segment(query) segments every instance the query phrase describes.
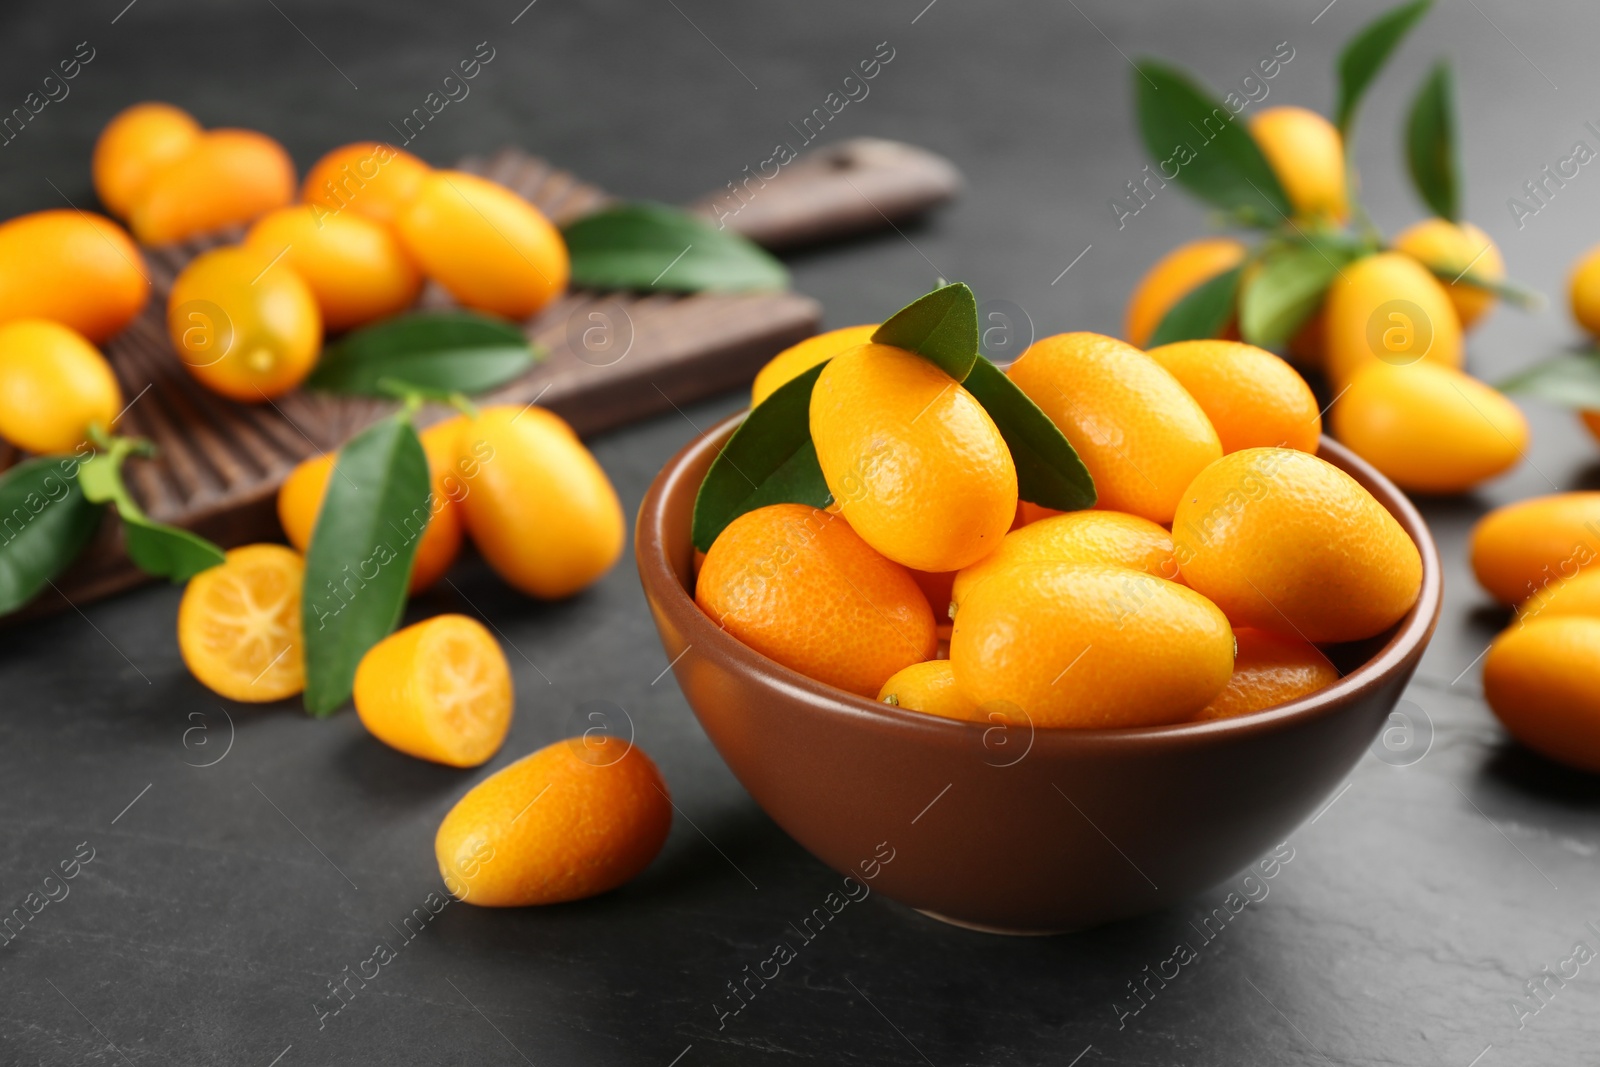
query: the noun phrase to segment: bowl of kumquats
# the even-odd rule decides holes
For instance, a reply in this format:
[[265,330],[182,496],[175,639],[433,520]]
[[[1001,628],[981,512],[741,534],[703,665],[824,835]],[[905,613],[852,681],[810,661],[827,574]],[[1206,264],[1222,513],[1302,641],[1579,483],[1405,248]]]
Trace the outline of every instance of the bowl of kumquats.
[[636,531],[638,567],[669,661],[694,712],[739,780],[775,821],[823,861],[934,917],[990,931],[1039,933],[1075,929],[1162,907],[1224,879],[1279,844],[1346,776],[1391,712],[1431,636],[1440,608],[1440,562],[1422,519],[1396,487],[1348,450],[1322,437],[1319,407],[1301,377],[1277,355],[1236,341],[1196,341],[1143,349],[1082,331],[1041,338],[1004,370],[978,353],[976,299],[964,284],[939,287],[879,324],[825,333],[779,355],[756,380],[751,411],[715,427],[669,461],[644,499]]

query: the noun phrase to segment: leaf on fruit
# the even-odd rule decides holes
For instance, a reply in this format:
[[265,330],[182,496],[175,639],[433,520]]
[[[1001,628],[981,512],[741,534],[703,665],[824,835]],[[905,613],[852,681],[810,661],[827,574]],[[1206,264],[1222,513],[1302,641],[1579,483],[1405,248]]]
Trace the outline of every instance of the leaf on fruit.
[[[1160,169],[1162,177],[1173,179],[1201,198],[1254,225],[1275,226],[1292,210],[1286,193],[1259,146],[1233,112],[1180,69],[1147,58],[1136,63],[1135,85],[1138,123],[1147,151],[1164,164]],[[1167,162],[1176,170],[1168,175]]]
[[729,523],[750,510],[776,503],[798,503],[822,508],[832,499],[819,465],[809,426],[809,409],[812,390],[823,369],[824,362],[784,384],[751,411],[716,457],[697,493],[692,524],[692,539],[695,546],[705,552]]
[[1351,252],[1339,245],[1327,242],[1297,241],[1272,250],[1262,258],[1260,265],[1242,291],[1239,302],[1240,335],[1247,343],[1274,349],[1286,344],[1319,307],[1329,286],[1351,257]]
[[399,381],[425,391],[472,394],[488,391],[520,377],[544,357],[544,351],[531,344],[518,326],[467,311],[409,313],[350,333],[325,349],[308,383],[310,387],[338,393],[388,397],[394,393],[388,385]]
[[0,616],[26,605],[82,552],[98,528],[104,509],[86,498],[78,481],[79,461],[70,455],[49,455],[25,461],[0,475]]
[[1417,0],[1392,9],[1369,23],[1350,40],[1340,54],[1337,65],[1339,85],[1335,124],[1347,138],[1360,103],[1365,93],[1393,52],[1411,29],[1429,10],[1432,0]]
[[1540,363],[1498,384],[1497,388],[1506,393],[1532,397],[1560,406],[1580,410],[1600,410],[1600,351],[1592,350],[1567,354]]
[[1242,267],[1236,267],[1221,273],[1190,291],[1167,312],[1148,341],[1148,348],[1184,340],[1219,338],[1235,313]]
[[1019,498],[1054,510],[1069,511],[1092,507],[1098,498],[1092,477],[1069,441],[1049,417],[1001,370],[987,359],[980,358],[963,384],[992,417],[1011,452],[1017,470]]
[[118,437],[112,440],[109,450],[93,455],[79,470],[79,482],[87,499],[93,503],[113,505],[122,523],[125,549],[132,562],[147,574],[175,582],[186,581],[201,572],[225,562],[225,554],[219,546],[192,532],[149,519],[128,491],[122,477],[122,464],[127,456],[146,445],[137,439]]
[[431,514],[430,481],[427,460],[416,431],[402,414],[381,420],[346,443],[336,458],[306,557],[302,611],[306,675],[305,708],[317,718],[331,714],[350,697],[356,669],[364,653],[394,630],[403,610],[416,549]]
[[654,203],[640,202],[617,205],[579,219],[562,230],[571,260],[571,280],[573,287],[597,290],[733,291],[785,289],[789,283],[788,271],[777,259],[743,236],[717,227],[681,210]]
[[1414,99],[1406,124],[1406,145],[1408,169],[1414,185],[1422,199],[1436,215],[1452,221],[1459,221],[1461,189],[1452,75],[1448,64],[1441,61],[1425,80]]
[[933,363],[957,382],[963,382],[979,359],[979,331],[977,302],[969,286],[958,282],[937,288],[907,305],[882,323],[872,334],[872,341],[910,351]]

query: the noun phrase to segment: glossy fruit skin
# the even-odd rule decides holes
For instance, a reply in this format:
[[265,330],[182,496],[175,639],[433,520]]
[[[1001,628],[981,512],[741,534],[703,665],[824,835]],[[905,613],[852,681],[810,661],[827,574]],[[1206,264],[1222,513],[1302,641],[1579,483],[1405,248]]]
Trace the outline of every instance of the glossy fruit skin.
[[278,141],[254,131],[238,129],[215,129],[200,135],[187,153],[152,175],[129,212],[129,225],[142,244],[167,244],[246,222],[293,201],[296,179],[291,159]]
[[1324,305],[1326,328],[1326,367],[1330,380],[1341,389],[1362,366],[1380,360],[1403,365],[1424,359],[1459,369],[1463,361],[1462,330],[1454,305],[1442,283],[1411,256],[1398,252],[1381,252],[1346,265],[1330,286]]
[[1589,772],[1600,773],[1600,689],[1594,682],[1600,675],[1600,619],[1571,616],[1536,619],[1503,632],[1492,645],[1483,663],[1484,696],[1497,718],[1518,741],[1551,760]]
[[1450,281],[1470,269],[1473,275],[1495,283],[1505,278],[1504,260],[1499,249],[1486,233],[1470,222],[1455,223],[1436,217],[1419,221],[1396,236],[1393,243],[1396,249],[1412,256],[1429,268],[1449,273],[1444,285],[1460,318],[1463,330],[1471,330],[1493,307],[1497,298],[1493,292],[1465,282]]
[[1240,342],[1221,340],[1198,340],[1173,343],[1149,350],[1147,354],[1170,372],[1198,403],[1218,435],[1224,454],[1252,447],[1287,447],[1314,453],[1318,447],[1322,426],[1319,405],[1310,387],[1293,367],[1271,352]]
[[1517,605],[1517,617],[1520,623],[1543,617],[1574,616],[1600,618],[1600,568],[1588,567],[1573,573],[1570,577],[1553,580]]
[[102,216],[68,209],[33,212],[0,224],[0,323],[26,318],[43,318],[62,323],[98,345],[117,333],[144,309],[151,289],[144,258],[122,227]]
[[1243,262],[1247,249],[1241,242],[1228,238],[1210,237],[1180,245],[1156,262],[1139,281],[1130,297],[1126,311],[1124,333],[1128,342],[1138,348],[1144,348],[1168,312],[1196,287]]
[[756,407],[779,387],[813,367],[847,350],[869,343],[879,324],[869,324],[831,330],[806,339],[778,353],[757,373],[752,386],[751,408]]
[[425,177],[416,195],[394,220],[405,246],[427,275],[440,283],[461,305],[516,320],[528,319],[566,289],[570,274],[570,260],[561,234],[534,206],[504,187],[478,176],[457,171],[434,171]]
[[[458,555],[465,535],[459,502],[464,490],[456,465],[459,435],[466,418],[458,417],[421,431],[419,435],[428,460],[432,485],[431,513],[416,550],[407,592],[414,595],[430,587],[446,573]],[[288,475],[279,490],[276,503],[278,517],[287,539],[302,554],[307,552],[337,456],[332,452],[301,461]]]
[[1498,508],[1479,520],[1471,533],[1469,554],[1475,576],[1484,589],[1504,604],[1518,604],[1561,579],[1569,578],[1600,559],[1600,492],[1586,491],[1546,495]]
[[480,906],[509,907],[559,903],[587,898],[623,885],[647,868],[666,840],[674,813],[666,786],[653,761],[638,747],[608,736],[588,736],[556,742],[487,777],[458,801],[442,822],[435,840],[436,858],[447,889],[460,900]]
[[184,662],[195,678],[219,695],[239,702],[270,702],[298,694],[305,686],[301,623],[301,597],[304,569],[300,555],[283,546],[256,543],[227,551],[224,563],[202,572],[189,581],[180,603],[177,621],[178,646]]
[[[367,651],[359,663],[354,682],[353,701],[364,726],[383,743],[414,757],[456,767],[480,766],[499,750],[509,729],[513,711],[513,689],[509,663],[495,638],[482,624],[461,614],[438,615],[393,633]],[[475,705],[469,725],[453,721],[447,709],[440,708],[439,688],[458,689],[466,686]],[[471,678],[458,678],[461,669],[472,671]]]
[[301,200],[317,209],[315,213],[322,220],[342,214],[346,209],[384,224],[392,223],[404,207],[416,196],[431,168],[411,153],[380,142],[356,142],[332,150],[319,159],[307,173],[301,192]]
[[1131,569],[1093,564],[1034,562],[1009,568],[977,586],[962,604],[954,625],[949,654],[959,688],[981,706],[1015,706],[1037,727],[1112,728],[1162,725],[1188,720],[1222,690],[1233,670],[1233,637],[1222,611],[1191,589]]
[[935,659],[909,665],[892,676],[880,689],[877,699],[881,702],[889,702],[901,708],[949,718],[971,721],[984,721],[977,704],[965,696],[955,684],[953,670],[948,659]]
[[95,145],[92,162],[93,180],[97,195],[108,210],[119,217],[127,217],[154,175],[186,154],[202,134],[202,129],[192,116],[182,109],[161,102],[147,102],[130,106],[117,114],[102,131]]
[[1012,380],[1047,414],[1072,444],[1094,479],[1100,508],[1131,513],[1161,524],[1170,523],[1184,488],[1204,468],[1223,454],[1220,439],[1198,403],[1167,370],[1144,353],[1118,340],[1091,333],[1067,333],[1041,339],[1033,344],[1007,371]]
[[1600,337],[1600,244],[1585,252],[1573,266],[1569,282],[1569,297],[1573,318],[1591,335]]
[[761,507],[738,517],[719,534],[699,571],[695,592],[696,603],[714,621],[738,640],[790,670],[870,699],[900,669],[935,656],[937,638],[933,611],[908,570],[873,550],[842,517],[795,503]]
[[1343,221],[1348,213],[1343,142],[1338,130],[1322,115],[1301,107],[1281,106],[1261,110],[1250,120],[1249,129],[1287,194],[1294,214],[1300,217],[1320,217],[1336,221]]
[[96,348],[76,332],[51,320],[23,319],[0,325],[0,437],[27,451],[39,454],[71,452],[84,441],[92,424],[109,431],[122,408],[122,393],[112,370]]
[[1017,476],[1011,453],[993,420],[973,396],[927,360],[889,345],[866,344],[835,356],[822,371],[810,397],[810,427],[822,473],[842,513],[862,540],[891,560],[919,571],[954,571],[993,551],[1013,522],[1017,505]]
[[414,303],[422,288],[422,275],[390,228],[356,212],[326,215],[319,221],[308,206],[290,206],[270,213],[253,224],[244,243],[270,260],[278,257],[307,283],[315,298],[327,330],[344,330],[398,314]]
[[1378,360],[1358,370],[1333,408],[1332,422],[1337,438],[1402,488],[1412,492],[1446,494],[1464,492],[1511,469],[1522,459],[1529,437],[1528,422],[1516,405],[1491,387],[1453,368],[1422,362],[1398,367]]
[[566,598],[591,584],[607,572],[621,555],[625,538],[623,512],[615,492],[603,469],[561,418],[539,407],[490,406],[460,428],[457,465],[465,490],[460,502],[467,529],[480,553],[507,583],[529,595],[546,599]]
[[1124,513],[1096,509],[1061,514],[1043,518],[1008,533],[995,552],[956,573],[950,596],[959,605],[979,583],[1010,567],[1025,562],[1066,562],[1102,564],[1124,567],[1174,581],[1180,577],[1171,535],[1164,527],[1141,517]]
[[1248,628],[1235,630],[1236,648],[1234,671],[1226,687],[1194,718],[1198,721],[1228,718],[1268,709],[1311,694],[1332,685],[1340,676],[1338,670],[1317,647],[1295,636]]
[[261,402],[293,389],[311,373],[321,349],[322,321],[312,290],[294,271],[251,248],[219,247],[197,256],[179,273],[169,296],[167,316],[169,334],[179,359],[195,378],[213,391],[243,402]]
[[1206,469],[1186,491],[1172,526],[1177,558],[1185,581],[1223,610],[1234,625],[1296,635],[1316,644],[1357,640],[1383,632],[1403,617],[1419,596],[1422,572],[1420,552],[1393,516],[1354,479],[1322,459],[1291,449],[1251,449],[1228,455]]

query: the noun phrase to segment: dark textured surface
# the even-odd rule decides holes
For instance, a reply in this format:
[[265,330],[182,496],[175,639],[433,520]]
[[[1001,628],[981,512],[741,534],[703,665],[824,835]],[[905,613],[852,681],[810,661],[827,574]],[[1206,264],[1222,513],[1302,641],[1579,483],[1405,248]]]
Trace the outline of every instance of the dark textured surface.
[[[183,672],[172,636],[177,590],[152,589],[0,635],[0,905],[17,906],[83,841],[95,858],[0,951],[0,1062],[26,1064],[673,1064],[1132,1064],[1592,1064],[1600,1040],[1595,962],[1518,1026],[1513,1000],[1582,942],[1599,946],[1600,785],[1512,748],[1480,702],[1474,662],[1501,620],[1471,583],[1460,556],[1469,522],[1491,504],[1599,479],[1595,447],[1565,414],[1538,410],[1529,464],[1474,497],[1426,505],[1447,563],[1446,616],[1407,699],[1433,726],[1427,755],[1403,768],[1367,757],[1329,809],[1290,836],[1293,858],[1211,943],[1194,931],[1230,884],[1162,914],[1069,938],[1007,940],[954,930],[875,897],[849,907],[721,1030],[714,1004],[839,882],[769,824],[719,762],[670,681],[628,562],[575,602],[547,607],[517,597],[471,560],[413,611],[482,610],[510,642],[520,701],[510,741],[488,769],[463,774],[410,761],[367,738],[352,713],[313,723],[294,708],[221,704]],[[1118,329],[1125,292],[1159,252],[1203,229],[1204,213],[1170,187],[1119,232],[1105,201],[1146,162],[1130,135],[1129,53],[1160,52],[1228,84],[1284,39],[1297,50],[1268,99],[1328,108],[1336,46],[1378,7],[1367,0],[1284,4],[980,4],[964,0],[872,4],[555,3],[520,3],[386,4],[97,0],[89,5],[8,5],[0,20],[0,104],[10,108],[84,38],[98,51],[76,80],[0,153],[4,213],[90,200],[87,165],[92,136],[115,109],[141,96],[175,100],[209,123],[257,126],[283,138],[303,167],[328,145],[386,132],[482,40],[498,50],[468,98],[446,108],[412,146],[434,162],[514,141],[620,193],[684,201],[740,176],[885,39],[896,57],[824,136],[885,135],[925,145],[954,159],[970,180],[966,197],[931,225],[795,259],[797,287],[823,301],[834,326],[875,318],[943,275],[1025,308],[1039,329]],[[1395,229],[1420,210],[1401,182],[1393,131],[1405,97],[1434,53],[1453,54],[1461,72],[1470,213],[1501,243],[1513,273],[1558,298],[1542,317],[1501,310],[1472,339],[1472,363],[1491,378],[1571,339],[1560,290],[1571,258],[1600,237],[1600,180],[1586,168],[1519,231],[1504,202],[1599,120],[1593,4],[1477,1],[1437,10],[1378,87],[1359,142],[1374,214]],[[395,928],[438,887],[431,836],[451,801],[486,772],[585,725],[578,705],[599,698],[621,705],[672,785],[681,814],[659,862],[625,890],[581,905],[508,913],[450,904],[405,946]],[[593,443],[631,510],[661,460],[695,431],[675,414]],[[398,956],[319,1029],[328,982],[369,957],[384,939]],[[1116,1006],[1185,938],[1199,955],[1120,1028]],[[740,402],[731,397],[684,409],[702,427]]]

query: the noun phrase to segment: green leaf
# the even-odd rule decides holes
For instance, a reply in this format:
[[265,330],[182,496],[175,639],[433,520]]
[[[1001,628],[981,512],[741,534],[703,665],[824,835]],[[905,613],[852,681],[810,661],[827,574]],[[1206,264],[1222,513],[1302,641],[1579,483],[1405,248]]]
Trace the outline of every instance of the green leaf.
[[1521,310],[1535,312],[1544,310],[1548,303],[1544,294],[1528,286],[1508,278],[1490,279],[1469,270],[1463,272],[1444,266],[1423,264],[1448,287],[1454,284],[1470,286],[1487,290]]
[[38,457],[18,464],[0,476],[0,614],[7,614],[27,604],[81,553],[97,529],[104,509],[85,498],[78,481],[79,461],[70,455]]
[[1007,375],[987,359],[979,359],[963,384],[981,404],[996,423],[1013,456],[1017,472],[1019,496],[1026,501],[1057,510],[1068,511],[1092,507],[1098,499],[1092,477],[1069,441],[1052,421]]
[[119,511],[123,523],[125,544],[129,557],[144,572],[176,582],[184,581],[205,570],[225,562],[225,554],[216,544],[187,530],[155,522],[142,515]]
[[1235,311],[1242,267],[1236,267],[1219,274],[1193,289],[1168,311],[1148,341],[1148,348],[1184,340],[1219,338]]
[[471,312],[421,312],[399,316],[350,333],[325,349],[308,383],[311,387],[339,393],[389,397],[379,383],[389,378],[431,390],[472,394],[486,391],[520,377],[545,355],[542,350],[536,350],[517,326]]
[[430,516],[430,482],[426,457],[414,428],[403,414],[381,420],[346,443],[339,451],[317,519],[306,560],[302,614],[306,672],[305,707],[316,717],[329,715],[349,698],[357,665],[364,654],[393,630],[402,614],[416,548]]
[[1335,123],[1348,142],[1348,135],[1363,96],[1392,53],[1410,30],[1428,11],[1432,0],[1417,0],[1392,9],[1368,24],[1349,41],[1341,53],[1337,65],[1339,83]]
[[[1196,195],[1244,220],[1257,225],[1275,226],[1292,210],[1287,196],[1262,151],[1231,110],[1179,69],[1147,58],[1136,63],[1135,85],[1139,126],[1148,152],[1163,164],[1159,169],[1163,177],[1175,180]],[[1168,163],[1176,172],[1168,175]]]
[[872,342],[892,346],[915,353],[934,364],[959,383],[964,380],[979,358],[979,330],[977,304],[973,291],[964,283],[953,283],[935,289],[902,308],[878,327],[872,335]]
[[581,218],[562,230],[571,258],[571,279],[573,287],[597,290],[735,291],[784,289],[790,284],[787,270],[780,262],[752,242],[730,230],[720,229],[680,210],[656,203],[638,202],[619,205]]
[[1436,215],[1454,221],[1460,219],[1460,175],[1456,131],[1453,82],[1449,65],[1441,60],[1421,86],[1413,102],[1406,124],[1406,146],[1408,169],[1414,185],[1422,199]]
[[826,363],[816,366],[778,388],[747,416],[713,462],[697,494],[692,524],[692,539],[696,547],[706,551],[726,526],[742,514],[768,504],[790,502],[825,507],[832,498],[819,466],[808,423],[811,392]]
[[1244,289],[1239,300],[1239,321],[1241,338],[1248,343],[1271,349],[1284,345],[1318,308],[1329,286],[1351,255],[1339,245],[1298,241],[1268,252]]
[[1581,410],[1600,410],[1600,351],[1588,350],[1580,353],[1563,355],[1540,363],[1502,382],[1497,386],[1502,392],[1529,396],[1563,407]]

